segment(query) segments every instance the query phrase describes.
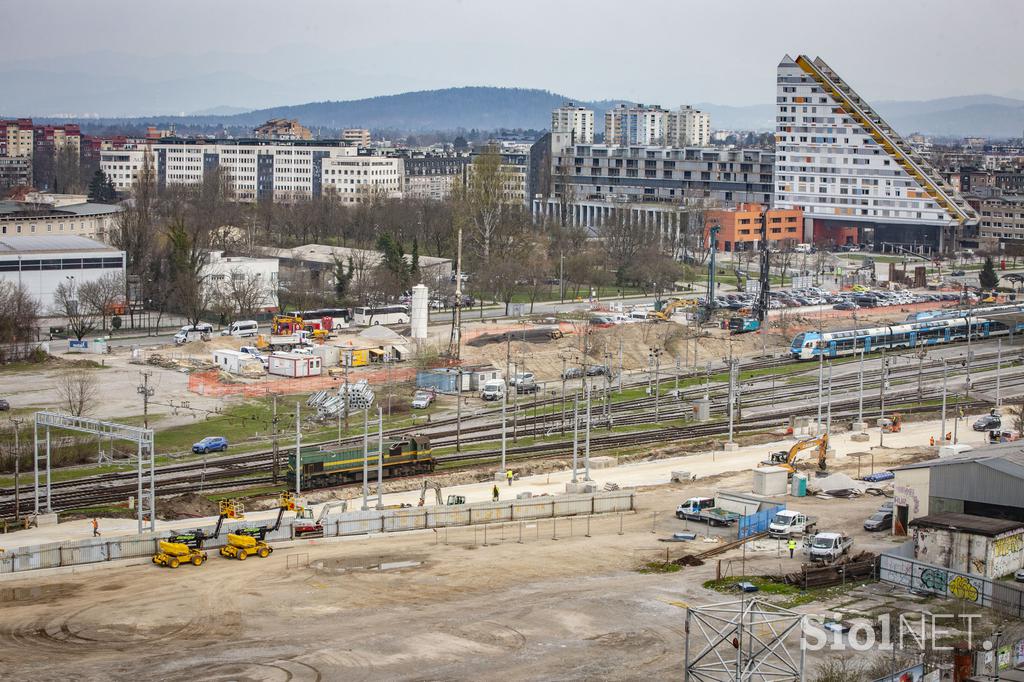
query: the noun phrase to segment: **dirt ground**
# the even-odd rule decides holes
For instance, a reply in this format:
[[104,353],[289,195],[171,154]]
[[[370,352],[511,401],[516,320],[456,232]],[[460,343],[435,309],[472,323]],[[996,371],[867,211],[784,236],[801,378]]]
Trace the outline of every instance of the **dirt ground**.
[[[728,489],[749,490],[749,472],[638,490],[638,513],[497,526],[430,531],[307,543],[243,562],[212,556],[207,564],[170,570],[148,564],[0,583],[0,663],[4,678],[42,680],[170,679],[183,677],[212,680],[466,680],[493,677],[501,679],[667,679],[681,676],[684,647],[683,606],[731,599],[701,587],[719,568],[716,559],[675,573],[638,573],[645,563],[704,551],[718,535],[734,537],[735,529],[714,529],[675,519],[672,511],[683,498]],[[867,496],[857,499],[787,499],[791,506],[823,519],[821,529],[845,530],[854,536],[857,550],[879,551],[897,541],[860,530],[862,521],[880,504],[880,498]],[[778,573],[798,568],[777,541],[749,543],[745,556],[736,550],[720,556],[724,574]],[[698,531],[697,541],[671,544],[658,541],[686,528]],[[824,612],[826,604],[798,607],[805,612]]]

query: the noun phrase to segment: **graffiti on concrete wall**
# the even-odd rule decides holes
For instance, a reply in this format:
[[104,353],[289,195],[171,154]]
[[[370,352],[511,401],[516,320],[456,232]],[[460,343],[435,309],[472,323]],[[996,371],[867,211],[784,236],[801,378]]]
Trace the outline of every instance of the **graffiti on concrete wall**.
[[913,587],[920,589],[937,593],[961,600],[976,603],[982,603],[986,581],[982,579],[955,573],[936,567],[915,565],[915,578]]
[[1024,550],[1024,533],[996,539],[993,543],[993,553],[995,557],[1003,557]]
[[894,503],[896,504],[908,506],[913,514],[917,514],[920,510],[920,501],[917,492],[913,487],[905,486],[896,486],[894,492]]

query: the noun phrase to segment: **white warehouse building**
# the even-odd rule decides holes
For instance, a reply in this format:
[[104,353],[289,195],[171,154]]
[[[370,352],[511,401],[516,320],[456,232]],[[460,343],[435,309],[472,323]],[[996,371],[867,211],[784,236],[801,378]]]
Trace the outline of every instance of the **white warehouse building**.
[[54,302],[54,293],[60,283],[71,280],[77,285],[97,280],[108,273],[125,274],[125,252],[96,241],[78,236],[0,236],[0,281],[26,286],[29,294],[38,300],[45,312],[52,310]]

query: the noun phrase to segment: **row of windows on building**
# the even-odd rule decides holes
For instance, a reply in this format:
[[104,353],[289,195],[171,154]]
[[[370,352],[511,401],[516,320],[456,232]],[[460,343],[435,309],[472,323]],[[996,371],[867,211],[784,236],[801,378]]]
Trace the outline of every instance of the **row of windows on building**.
[[49,270],[109,269],[114,268],[119,269],[123,267],[123,259],[119,257],[62,258],[48,259],[25,259],[21,260],[11,259],[0,260],[0,272],[21,272]]

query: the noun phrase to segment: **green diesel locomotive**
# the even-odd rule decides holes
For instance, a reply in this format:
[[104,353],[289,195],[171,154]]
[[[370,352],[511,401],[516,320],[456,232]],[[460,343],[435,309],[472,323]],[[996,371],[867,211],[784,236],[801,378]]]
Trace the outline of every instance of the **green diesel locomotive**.
[[[341,450],[303,450],[301,460],[301,485],[303,490],[327,487],[362,481],[363,469],[363,452],[361,448]],[[422,435],[411,435],[388,445],[383,458],[383,477],[388,478],[434,472],[435,460],[432,455],[429,437]],[[378,452],[373,447],[367,454],[367,467],[370,479],[375,478],[378,465]],[[295,491],[295,452],[289,455],[287,477],[289,489]]]

